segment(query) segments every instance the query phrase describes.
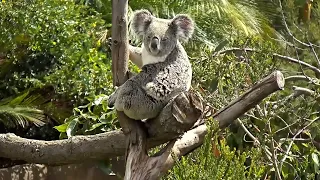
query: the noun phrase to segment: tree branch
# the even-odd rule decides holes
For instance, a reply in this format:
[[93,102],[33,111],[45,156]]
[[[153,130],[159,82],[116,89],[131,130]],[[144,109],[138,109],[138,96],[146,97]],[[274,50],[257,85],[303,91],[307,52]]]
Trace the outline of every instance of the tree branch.
[[305,67],[312,70],[316,74],[319,76],[320,76],[320,69],[305,62],[291,57],[285,56],[278,54],[274,53],[273,56],[284,60],[287,60],[294,63],[299,64],[300,64]]
[[235,119],[239,117],[252,108],[273,92],[283,89],[285,81],[283,75],[280,71],[276,71],[264,78],[258,82],[250,89],[238,98],[223,108],[213,115],[213,118],[219,122],[220,129],[221,128],[223,128],[227,126],[232,123]]
[[[98,160],[124,155],[126,148],[126,139],[123,133],[119,129],[114,131],[94,135],[82,136],[75,136],[65,140],[45,141],[25,139],[12,134],[0,134],[0,156],[3,157],[15,160],[24,160],[30,163],[37,163],[53,165],[69,164],[87,161]],[[247,110],[259,103],[265,97],[274,92],[283,88],[284,79],[282,75],[278,70],[255,84],[253,88],[249,90],[241,96],[219,111],[214,115],[214,119],[219,121],[220,128],[223,128],[227,126],[240,116]],[[181,156],[186,154],[202,144],[203,140],[202,137],[206,134],[205,125],[201,125],[183,134],[182,139],[178,139],[174,144],[171,152],[175,152],[176,156]],[[171,132],[167,127],[171,127],[169,123],[177,119],[171,114],[171,120],[167,119],[168,126],[159,126],[156,131],[149,130],[150,136],[147,140],[147,147],[154,147],[173,139],[169,134],[173,134],[176,129],[172,128]],[[178,109],[183,109],[183,103],[186,99],[179,101],[182,97],[186,97],[190,100],[192,98],[185,94],[175,100],[177,105],[182,104]],[[168,155],[169,158],[165,161],[168,166],[173,162]],[[162,124],[154,120],[154,124]],[[185,147],[181,145],[185,143],[189,145]],[[185,114],[189,114],[187,108]],[[191,137],[195,138],[194,140],[186,137]],[[150,126],[153,126],[151,122]]]
[[[289,61],[294,63],[299,64],[313,71],[316,75],[320,76],[320,69],[316,67],[311,65],[311,64],[305,62],[294,58],[282,55],[275,53],[273,53],[273,57],[279,58],[280,59]],[[240,48],[234,47],[229,49],[228,49],[217,52],[213,54],[213,57],[220,55],[220,54],[224,54],[232,52],[235,53],[239,51],[250,52],[260,52],[262,51],[250,48]]]

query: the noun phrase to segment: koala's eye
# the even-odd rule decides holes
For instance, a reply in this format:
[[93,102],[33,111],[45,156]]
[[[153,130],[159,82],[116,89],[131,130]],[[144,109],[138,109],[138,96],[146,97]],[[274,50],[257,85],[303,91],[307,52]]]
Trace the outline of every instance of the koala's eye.
[[162,38],[162,41],[167,41],[168,39],[169,38],[166,37]]

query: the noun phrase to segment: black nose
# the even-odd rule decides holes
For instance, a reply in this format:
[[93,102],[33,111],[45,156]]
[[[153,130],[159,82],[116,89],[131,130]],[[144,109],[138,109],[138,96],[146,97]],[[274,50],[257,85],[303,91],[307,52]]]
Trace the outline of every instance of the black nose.
[[157,49],[158,48],[159,40],[157,37],[153,37],[155,38],[152,38],[151,43],[151,48],[153,49]]

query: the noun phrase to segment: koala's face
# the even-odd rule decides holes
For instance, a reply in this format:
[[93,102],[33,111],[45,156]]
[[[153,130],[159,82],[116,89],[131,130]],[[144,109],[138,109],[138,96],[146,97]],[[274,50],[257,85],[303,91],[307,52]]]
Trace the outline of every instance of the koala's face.
[[139,10],[134,13],[131,25],[131,27],[136,34],[143,38],[143,42],[144,46],[149,53],[154,56],[162,56],[167,55],[173,50],[177,43],[178,39],[186,40],[192,36],[194,29],[194,25],[192,20],[186,15],[178,15],[174,18],[170,20],[166,19],[157,18],[151,15],[150,11],[144,10]]

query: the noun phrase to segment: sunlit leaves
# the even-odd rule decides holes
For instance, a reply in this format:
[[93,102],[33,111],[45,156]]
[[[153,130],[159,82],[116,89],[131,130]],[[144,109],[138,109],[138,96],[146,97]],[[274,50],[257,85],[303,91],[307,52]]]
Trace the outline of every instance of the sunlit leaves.
[[87,6],[76,4],[72,1],[58,0],[60,1],[50,0],[31,1],[21,0],[15,1],[7,1],[6,4],[0,6],[1,18],[5,20],[0,22],[0,54],[5,54],[7,66],[0,66],[0,98],[9,95],[14,95],[22,91],[27,88],[34,87],[54,86],[55,91],[60,97],[81,101],[86,96],[102,93],[100,92],[109,93],[111,85],[111,63],[107,59],[104,52],[96,49],[101,47],[98,42],[99,37],[96,33],[103,28],[104,22],[99,14],[93,11]]
[[88,104],[74,108],[74,115],[66,119],[64,124],[55,127],[61,134],[65,134],[69,137],[78,134],[95,134],[100,132],[104,132],[116,129],[119,127],[118,121],[116,120],[116,116],[115,111],[107,106],[107,101],[108,96],[101,94],[100,95],[87,99],[91,102]]

